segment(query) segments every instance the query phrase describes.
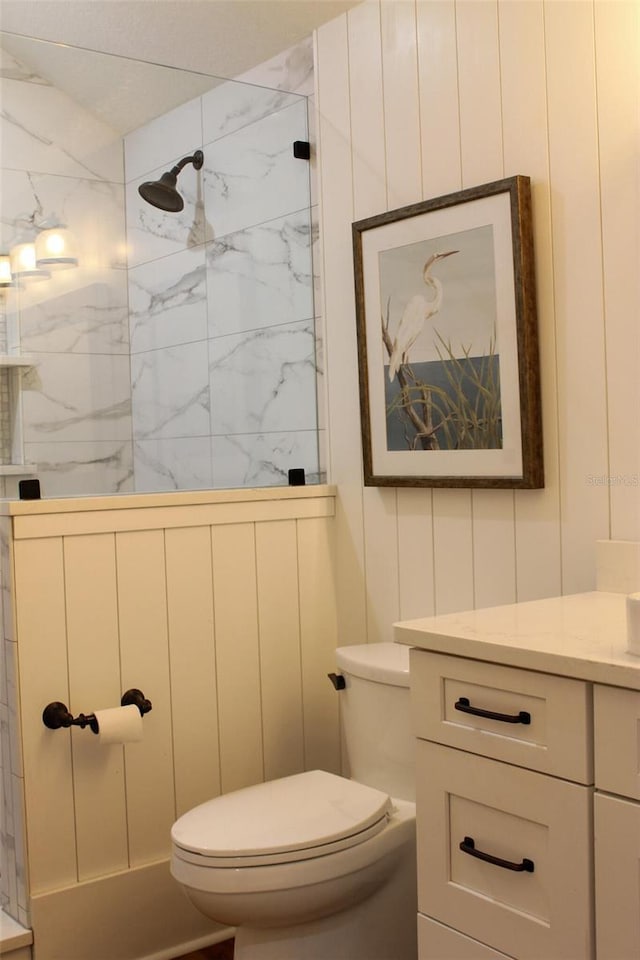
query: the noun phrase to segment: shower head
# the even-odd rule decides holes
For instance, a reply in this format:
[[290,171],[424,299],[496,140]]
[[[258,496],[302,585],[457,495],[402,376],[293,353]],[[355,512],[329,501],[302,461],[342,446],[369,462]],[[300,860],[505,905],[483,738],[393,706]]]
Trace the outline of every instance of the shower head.
[[178,175],[186,164],[192,163],[195,170],[201,169],[204,159],[202,151],[196,150],[193,155],[182,159],[169,171],[165,172],[158,181],[148,181],[141,184],[138,189],[139,194],[149,203],[155,207],[168,212],[180,212],[184,206],[184,201],[176,187]]

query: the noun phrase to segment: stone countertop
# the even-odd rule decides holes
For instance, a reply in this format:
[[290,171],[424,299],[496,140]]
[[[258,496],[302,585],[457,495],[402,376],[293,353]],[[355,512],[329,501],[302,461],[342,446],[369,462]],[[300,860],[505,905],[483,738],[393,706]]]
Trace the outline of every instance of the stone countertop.
[[399,622],[394,625],[394,638],[396,642],[431,651],[632,689],[640,691],[640,657],[626,652],[626,594],[597,591]]

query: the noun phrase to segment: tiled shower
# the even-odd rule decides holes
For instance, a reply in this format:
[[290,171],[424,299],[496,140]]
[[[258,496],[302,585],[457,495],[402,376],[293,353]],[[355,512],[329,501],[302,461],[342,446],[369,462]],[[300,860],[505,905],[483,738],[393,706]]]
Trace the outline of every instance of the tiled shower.
[[[2,55],[2,252],[52,217],[69,225],[79,244],[78,268],[54,273],[43,282],[26,281],[0,293],[0,324],[12,350],[28,356],[31,366],[7,376],[15,396],[9,424],[4,423],[1,446],[20,450],[25,476],[39,476],[44,497],[286,484],[289,467],[303,467],[309,483],[320,480],[317,407],[318,351],[312,261],[314,221],[310,190],[313,164],[293,157],[292,142],[309,140],[309,105],[313,77],[311,42],[298,45],[236,83],[188,74],[194,94],[133,129],[104,112],[97,116],[71,91],[40,75],[29,64],[30,46],[25,38],[5,37]],[[143,180],[154,179],[197,148],[204,150],[204,169],[184,168],[178,184],[186,205],[180,214],[163,213],[144,202],[136,189]],[[170,76],[144,77],[139,89],[172,83],[181,72],[156,67]],[[0,494],[16,495],[16,471],[10,479],[0,476]]]
[[[228,91],[222,85],[125,139],[127,233],[129,248],[129,290],[134,474],[137,489],[262,486],[286,482],[286,466],[301,467],[315,480],[318,472],[313,291],[310,253],[312,234],[309,200],[309,163],[293,157],[293,142],[308,140],[306,98],[243,86]],[[152,179],[197,148],[204,150],[204,168],[199,172],[187,165],[177,185],[186,196],[185,208],[180,214],[164,213],[142,201],[137,188],[142,181]]]
[[[317,404],[319,340],[312,265],[314,222],[312,163],[293,157],[292,142],[309,139],[313,78],[311,43],[299,44],[235,83],[189,74],[190,94],[156,117],[125,130],[106,108],[98,116],[88,109],[81,92],[58,85],[53,44],[48,79],[28,63],[32,40],[0,37],[0,64],[2,80],[0,254],[52,217],[67,224],[78,241],[78,267],[0,290],[0,397],[0,496],[15,497],[19,478],[38,476],[44,498],[226,487],[283,485],[290,467],[304,468],[309,483],[320,480]],[[0,822],[0,906],[28,925],[20,825],[19,762],[9,747],[13,698],[5,683],[0,691],[2,801]],[[186,168],[178,183],[186,204],[181,214],[168,215],[146,204],[136,192],[139,182],[154,178],[197,148],[205,151],[204,169]],[[0,624],[4,621],[1,677],[11,677],[15,643],[11,630],[6,520],[0,531]],[[159,85],[170,96],[181,72],[136,64],[141,92]],[[99,55],[76,50],[88,78]],[[109,57],[114,83],[129,63]],[[16,356],[28,366],[11,366]]]

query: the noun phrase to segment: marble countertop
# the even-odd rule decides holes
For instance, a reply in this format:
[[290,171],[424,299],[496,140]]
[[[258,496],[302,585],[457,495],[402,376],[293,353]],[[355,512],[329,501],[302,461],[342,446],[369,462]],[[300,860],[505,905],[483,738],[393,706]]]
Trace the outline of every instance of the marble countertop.
[[611,685],[640,690],[640,657],[626,653],[626,594],[598,591],[405,621],[393,625],[395,642],[433,651]]

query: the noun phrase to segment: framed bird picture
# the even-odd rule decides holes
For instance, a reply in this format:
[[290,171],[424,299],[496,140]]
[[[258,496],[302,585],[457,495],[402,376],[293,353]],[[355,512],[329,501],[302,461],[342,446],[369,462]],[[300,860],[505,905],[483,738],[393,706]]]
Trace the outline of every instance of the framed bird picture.
[[541,488],[544,484],[530,178],[515,176],[370,217],[352,224],[361,417],[365,485],[518,488]]

